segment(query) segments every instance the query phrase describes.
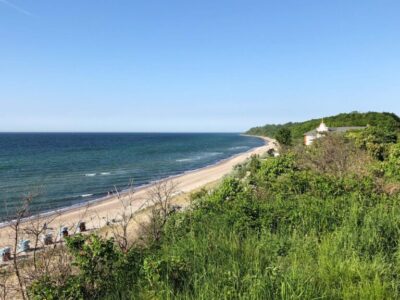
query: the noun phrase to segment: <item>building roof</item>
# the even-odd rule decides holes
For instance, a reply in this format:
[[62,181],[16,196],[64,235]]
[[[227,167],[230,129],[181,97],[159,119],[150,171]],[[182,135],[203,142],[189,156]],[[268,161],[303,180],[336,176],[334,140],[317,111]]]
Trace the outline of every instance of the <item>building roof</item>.
[[[328,130],[330,132],[337,132],[341,133],[346,132],[352,130],[359,130],[367,128],[363,126],[349,126],[347,127],[329,127]],[[316,129],[309,131],[304,134],[306,136],[313,136],[317,135],[318,132],[317,129]]]
[[328,132],[329,130],[329,129],[323,121],[323,119],[321,123],[319,126],[316,130],[318,132]]

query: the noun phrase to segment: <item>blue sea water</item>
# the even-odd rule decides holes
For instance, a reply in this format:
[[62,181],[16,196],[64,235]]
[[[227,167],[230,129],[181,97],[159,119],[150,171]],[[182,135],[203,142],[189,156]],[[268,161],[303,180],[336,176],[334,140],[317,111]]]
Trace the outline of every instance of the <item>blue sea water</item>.
[[135,186],[140,186],[155,180],[171,176],[210,165],[234,155],[262,145],[264,142],[258,138],[229,133],[0,133],[0,218],[4,219],[6,215],[12,212],[26,193],[34,192],[37,196],[30,207],[33,213],[52,210],[77,204],[105,196],[115,186],[119,189],[125,189],[133,179]]

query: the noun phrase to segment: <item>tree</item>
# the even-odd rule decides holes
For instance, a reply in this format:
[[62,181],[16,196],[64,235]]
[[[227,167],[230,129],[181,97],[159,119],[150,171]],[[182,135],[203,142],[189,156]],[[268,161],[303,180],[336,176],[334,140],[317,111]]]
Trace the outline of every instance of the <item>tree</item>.
[[389,127],[377,126],[370,126],[364,130],[363,130],[352,135],[355,139],[356,143],[361,149],[365,150],[374,158],[382,161],[386,159],[389,146],[397,142],[397,132]]
[[68,251],[72,256],[72,262],[69,263],[76,268],[74,273],[69,272],[63,276],[59,276],[56,274],[47,274],[33,281],[28,290],[28,294],[31,299],[96,299],[100,298],[110,291],[116,283],[116,277],[118,274],[118,268],[120,265],[122,254],[115,245],[114,239],[104,239],[94,234],[85,236],[80,233],[66,238],[66,246]]
[[284,127],[280,129],[277,132],[275,137],[278,142],[280,145],[289,146],[292,144],[292,136],[291,131],[287,128]]
[[330,174],[338,177],[342,177],[350,173],[361,174],[366,172],[366,167],[370,161],[370,159],[366,152],[356,147],[351,139],[346,139],[343,135],[332,134],[320,139],[316,140],[311,146],[307,147],[304,146],[297,149],[297,154],[300,167],[313,170],[321,174]]
[[178,188],[178,183],[172,180],[162,180],[155,183],[149,191],[147,195],[147,202],[150,207],[149,223],[142,223],[142,234],[146,238],[151,242],[158,242],[160,241],[163,228],[166,223],[169,216],[173,211],[171,202],[172,202],[173,197],[177,195],[179,191]]
[[123,253],[127,253],[132,245],[132,240],[129,239],[129,231],[131,224],[134,220],[136,210],[134,209],[133,205],[135,193],[133,181],[131,181],[129,185],[128,190],[126,194],[121,194],[115,186],[115,192],[122,208],[115,219],[119,222],[110,227],[115,241]]
[[18,244],[21,234],[21,224],[23,223],[23,219],[29,216],[29,209],[32,202],[35,196],[33,194],[29,194],[23,198],[21,206],[15,213],[15,217],[9,224],[12,231],[13,239],[13,250],[12,252],[14,272],[17,278],[20,294],[23,300],[27,299],[26,290],[26,283],[24,279],[22,274],[21,267],[18,261]]

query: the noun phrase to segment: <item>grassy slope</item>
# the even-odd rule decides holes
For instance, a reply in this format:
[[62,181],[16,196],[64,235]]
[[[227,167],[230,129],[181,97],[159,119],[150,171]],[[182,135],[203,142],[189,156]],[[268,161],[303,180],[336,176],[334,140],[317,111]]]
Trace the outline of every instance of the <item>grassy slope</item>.
[[377,189],[373,178],[366,176],[361,178],[351,175],[341,178],[298,169],[296,160],[290,154],[276,158],[251,162],[227,180],[210,195],[200,195],[193,210],[173,216],[168,223],[162,243],[145,261],[145,280],[131,293],[142,298],[179,299],[387,299],[395,299],[399,297],[400,278],[397,274],[400,270],[400,218],[400,197],[387,195]]
[[[324,118],[325,123],[330,127],[351,126],[364,126],[368,125],[375,126],[379,125],[392,127],[396,128],[400,128],[400,118],[392,113],[380,113],[374,112],[362,113],[355,112],[351,113],[344,113]],[[262,126],[252,128],[245,133],[256,135],[260,135],[274,137],[278,129],[282,127],[290,128],[292,135],[295,139],[301,138],[305,132],[315,129],[320,123],[322,119],[313,119],[305,122],[289,123],[279,125],[269,124]]]
[[[275,158],[261,159],[253,158],[244,165],[240,166],[219,186],[211,192],[201,191],[192,197],[193,205],[189,210],[171,215],[164,228],[161,240],[147,246],[134,248],[127,253],[118,253],[120,259],[114,263],[109,259],[101,260],[102,265],[111,264],[111,270],[100,277],[92,289],[97,289],[109,299],[400,299],[400,188],[397,177],[390,180],[381,174],[384,163],[368,159],[357,162],[355,158],[368,157],[367,153],[351,144],[352,157],[341,152],[346,148],[331,147],[328,152],[321,148],[333,170],[338,167],[335,160],[330,159],[330,155],[336,151],[347,161],[352,158],[349,170],[339,177],[335,171],[325,171],[307,166],[304,162],[308,154],[318,151],[318,142],[296,155],[288,153]],[[365,125],[365,119],[391,123],[398,120],[397,116],[371,113],[364,117],[358,116],[360,123],[343,124],[348,115],[333,118],[342,125]],[[79,276],[70,290],[78,291],[90,276],[85,275],[83,281]],[[400,147],[398,143],[396,156],[390,155],[397,170],[400,158]],[[60,294],[67,290],[65,285],[58,285]],[[84,251],[78,249],[77,258],[84,257]],[[390,194],[384,187],[391,184]],[[100,283],[108,285],[100,291]],[[314,164],[318,155],[311,156]],[[327,119],[328,126],[336,126],[332,123]],[[43,291],[43,287],[39,286],[38,291]]]

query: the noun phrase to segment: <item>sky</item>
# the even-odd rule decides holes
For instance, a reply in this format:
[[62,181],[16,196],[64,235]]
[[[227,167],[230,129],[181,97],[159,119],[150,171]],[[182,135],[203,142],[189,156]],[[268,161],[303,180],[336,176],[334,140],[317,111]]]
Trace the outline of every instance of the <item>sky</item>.
[[284,0],[268,1],[204,0],[200,1],[152,0],[139,1],[131,0],[110,1],[100,0],[0,0],[0,131],[71,131],[166,132],[240,132],[257,125],[306,120],[350,111],[388,111],[400,114],[400,1],[336,0]]

